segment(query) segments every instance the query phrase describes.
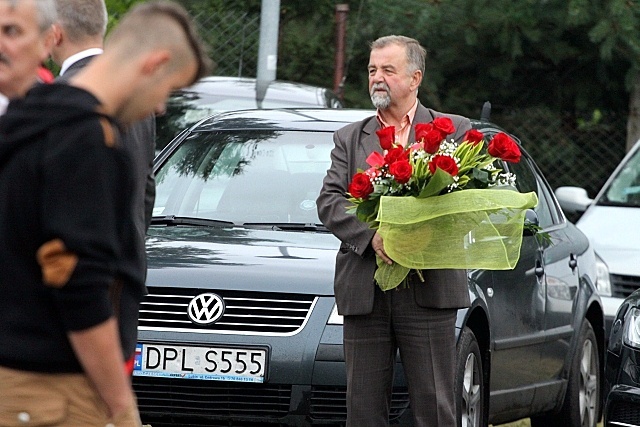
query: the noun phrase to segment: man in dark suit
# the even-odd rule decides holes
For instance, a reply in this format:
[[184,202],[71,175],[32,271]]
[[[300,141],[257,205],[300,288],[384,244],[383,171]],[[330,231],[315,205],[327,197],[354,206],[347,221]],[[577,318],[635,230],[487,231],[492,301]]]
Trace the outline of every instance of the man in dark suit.
[[379,427],[388,425],[395,355],[399,349],[409,391],[410,401],[416,427],[456,427],[456,416],[454,392],[455,358],[455,322],[457,309],[470,305],[466,272],[462,270],[423,270],[424,283],[416,275],[410,274],[408,286],[384,292],[375,284],[376,255],[389,264],[394,263],[386,254],[383,240],[377,232],[346,211],[348,184],[358,169],[369,169],[365,159],[374,151],[383,152],[375,131],[394,125],[396,141],[404,145],[413,141],[416,123],[427,123],[438,117],[450,117],[457,131],[447,137],[460,140],[470,128],[469,120],[462,117],[440,113],[422,106],[416,96],[424,74],[426,51],[416,40],[401,36],[387,36],[372,42],[368,68],[370,97],[377,110],[376,115],[338,130],[334,135],[335,146],[331,154],[332,161],[317,202],[320,219],[342,242],[337,256],[334,287],[338,312],[344,316],[344,346],[347,375],[347,427]]
[[[54,45],[51,51],[51,58],[61,67],[59,77],[55,80],[66,82],[83,68],[94,58],[103,52],[103,42],[107,25],[108,16],[104,0],[55,0],[58,20],[53,26],[54,38]],[[146,232],[150,224],[155,197],[155,180],[153,172],[153,162],[155,154],[155,117],[153,115],[129,126],[123,134],[123,146],[131,153],[135,163],[134,192],[134,224],[137,234],[137,238],[130,248],[130,258],[138,267],[146,269],[146,259],[144,243]]]

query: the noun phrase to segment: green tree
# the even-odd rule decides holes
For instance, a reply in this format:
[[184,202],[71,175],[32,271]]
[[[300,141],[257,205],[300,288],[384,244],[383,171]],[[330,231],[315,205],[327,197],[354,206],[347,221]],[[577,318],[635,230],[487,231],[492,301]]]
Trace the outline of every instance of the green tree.
[[603,2],[591,0],[571,0],[569,4],[569,12],[570,24],[590,26],[589,38],[598,48],[599,59],[605,63],[626,63],[624,69],[624,78],[625,88],[628,92],[627,151],[640,137],[640,5],[637,0],[610,0]]
[[[313,2],[302,0],[281,0],[280,34],[277,78],[331,87],[333,83],[335,51],[335,3],[347,3],[350,8],[347,32],[345,98],[348,106],[371,108],[367,87],[368,44],[377,37],[389,34],[403,34],[418,39],[428,50],[427,70],[419,95],[422,102],[435,108],[476,117],[484,100],[490,100],[495,110],[541,106],[557,112],[569,112],[567,121],[572,127],[592,118],[597,111],[611,111],[629,115],[628,126],[629,141],[635,141],[640,135],[640,8],[637,0],[414,0],[320,0]],[[231,10],[260,15],[261,0],[240,0],[233,2],[222,0],[180,0],[194,15],[205,17]],[[141,0],[106,0],[112,24],[133,4]],[[217,49],[225,49],[225,39],[214,31],[210,36],[214,59]]]
[[134,4],[141,2],[145,0],[105,0],[107,11],[109,16],[108,23],[108,32],[119,20]]

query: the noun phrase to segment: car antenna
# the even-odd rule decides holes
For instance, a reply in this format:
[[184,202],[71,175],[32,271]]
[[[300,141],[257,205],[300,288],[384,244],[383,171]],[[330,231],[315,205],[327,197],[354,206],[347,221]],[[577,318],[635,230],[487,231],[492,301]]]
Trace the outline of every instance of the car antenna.
[[491,104],[489,101],[485,101],[482,107],[480,119],[482,121],[488,121],[490,120],[491,108]]

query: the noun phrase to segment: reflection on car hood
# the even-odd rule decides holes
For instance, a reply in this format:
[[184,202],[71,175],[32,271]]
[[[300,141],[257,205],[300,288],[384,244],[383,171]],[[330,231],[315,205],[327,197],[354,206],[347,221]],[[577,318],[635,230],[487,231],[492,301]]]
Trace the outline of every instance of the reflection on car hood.
[[577,225],[589,238],[599,256],[606,262],[611,273],[616,274],[640,276],[640,264],[638,260],[640,256],[640,229],[637,225],[640,221],[640,208],[614,207],[594,205],[580,218]]
[[183,287],[209,289],[223,289],[309,293],[320,295],[333,295],[333,281],[335,257],[339,244],[338,240],[328,233],[292,232],[236,228],[186,227],[150,227],[147,240],[148,268],[147,286]]

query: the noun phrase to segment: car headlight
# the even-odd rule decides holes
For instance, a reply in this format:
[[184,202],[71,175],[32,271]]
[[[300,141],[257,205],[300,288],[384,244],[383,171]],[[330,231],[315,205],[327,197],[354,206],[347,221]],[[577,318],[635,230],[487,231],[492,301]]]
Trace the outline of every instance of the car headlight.
[[343,323],[343,316],[339,314],[338,313],[337,306],[334,302],[333,308],[327,323],[331,325],[342,325]]
[[611,284],[608,266],[606,264],[596,253],[596,287],[600,295],[605,296],[612,296],[611,288]]
[[623,337],[624,342],[627,346],[640,349],[640,310],[635,307],[628,311],[626,322],[625,323]]

